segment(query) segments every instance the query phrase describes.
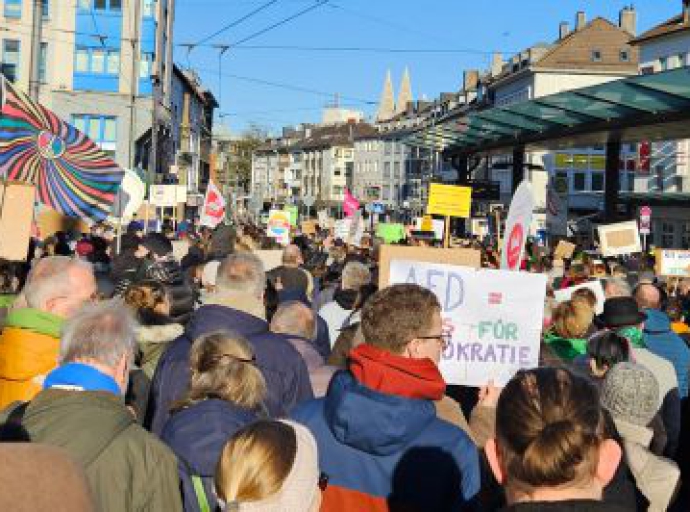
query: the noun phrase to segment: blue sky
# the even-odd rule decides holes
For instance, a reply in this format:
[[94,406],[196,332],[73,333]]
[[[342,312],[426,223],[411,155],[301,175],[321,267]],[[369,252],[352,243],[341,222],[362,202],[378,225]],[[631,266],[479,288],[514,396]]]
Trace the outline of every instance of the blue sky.
[[[237,133],[253,122],[275,131],[282,126],[319,121],[321,108],[338,93],[341,104],[373,113],[380,94],[386,71],[391,69],[396,94],[404,67],[410,68],[414,98],[433,98],[443,91],[456,91],[461,85],[463,69],[487,68],[491,51],[501,51],[508,55],[541,41],[551,42],[557,38],[559,21],[568,21],[573,26],[576,11],[585,10],[588,20],[601,15],[617,22],[619,10],[631,1],[616,0],[332,0],[327,3],[244,44],[258,46],[361,47],[447,51],[443,53],[322,52],[253,48],[231,48],[222,59],[222,84],[219,92],[219,50],[210,46],[196,47],[189,53],[185,47],[175,46],[175,61],[182,66],[196,68],[203,81],[221,101],[224,123]],[[175,44],[194,43],[265,4],[269,0],[176,0]],[[315,0],[278,0],[259,13],[207,42],[207,45],[234,43],[315,4]],[[637,0],[633,3],[638,12],[638,33],[680,12],[682,0]],[[246,78],[278,83],[316,91],[310,93],[253,82]]]

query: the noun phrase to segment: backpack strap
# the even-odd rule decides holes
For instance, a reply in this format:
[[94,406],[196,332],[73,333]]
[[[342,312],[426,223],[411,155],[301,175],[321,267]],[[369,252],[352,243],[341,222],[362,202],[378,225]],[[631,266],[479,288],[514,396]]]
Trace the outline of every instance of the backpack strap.
[[201,477],[198,475],[191,475],[191,479],[193,486],[196,498],[200,508],[201,512],[211,512],[210,506],[208,500]]
[[15,404],[11,405],[11,409],[8,414],[6,418],[5,423],[10,425],[17,426],[21,426],[23,421],[24,416],[30,402],[28,400],[23,402],[15,402]]
[[29,435],[23,427],[22,424],[26,410],[30,402],[15,402],[8,407],[4,422],[0,423],[0,442],[30,442],[31,440]]

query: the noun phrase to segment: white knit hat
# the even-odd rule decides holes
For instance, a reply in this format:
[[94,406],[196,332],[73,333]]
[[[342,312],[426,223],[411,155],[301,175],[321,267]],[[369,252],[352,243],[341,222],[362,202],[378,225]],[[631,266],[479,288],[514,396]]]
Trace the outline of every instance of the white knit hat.
[[300,424],[287,420],[278,420],[292,427],[296,435],[297,445],[294,463],[280,490],[274,495],[263,500],[250,502],[230,502],[225,505],[224,511],[229,512],[310,512],[319,492],[318,483],[320,473],[316,441],[310,431]]

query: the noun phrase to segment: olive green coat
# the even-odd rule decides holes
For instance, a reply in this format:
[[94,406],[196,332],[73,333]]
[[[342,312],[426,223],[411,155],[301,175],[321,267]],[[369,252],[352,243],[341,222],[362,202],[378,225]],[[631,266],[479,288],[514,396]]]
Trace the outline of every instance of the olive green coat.
[[57,389],[50,389],[39,392],[26,410],[22,424],[29,434],[32,441],[57,446],[66,450],[83,465],[94,497],[101,512],[141,512],[146,511],[177,512],[182,510],[176,457],[162,442],[139,426],[120,398],[106,392],[76,391]]

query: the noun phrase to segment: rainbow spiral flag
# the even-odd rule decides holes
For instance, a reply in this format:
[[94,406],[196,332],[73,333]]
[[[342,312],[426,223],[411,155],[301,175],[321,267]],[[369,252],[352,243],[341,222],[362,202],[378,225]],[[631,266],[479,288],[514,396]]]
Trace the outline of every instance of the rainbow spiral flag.
[[0,177],[6,180],[27,182],[36,186],[36,197],[45,205],[67,216],[92,219],[96,221],[104,219],[110,211],[125,172],[84,134],[41,105],[33,101],[2,76],[2,107],[0,111]]

